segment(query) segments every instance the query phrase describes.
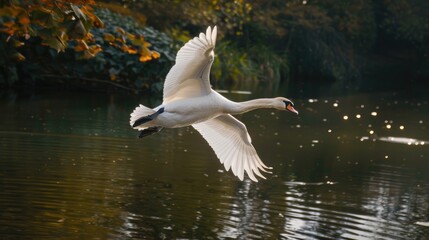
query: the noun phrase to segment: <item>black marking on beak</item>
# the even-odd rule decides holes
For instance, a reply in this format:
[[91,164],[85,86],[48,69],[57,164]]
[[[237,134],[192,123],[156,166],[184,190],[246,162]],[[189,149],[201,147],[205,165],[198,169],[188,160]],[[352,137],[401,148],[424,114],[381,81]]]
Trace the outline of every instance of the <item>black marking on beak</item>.
[[298,114],[298,111],[294,109],[294,104],[290,101],[284,101],[286,110],[287,110],[293,113]]

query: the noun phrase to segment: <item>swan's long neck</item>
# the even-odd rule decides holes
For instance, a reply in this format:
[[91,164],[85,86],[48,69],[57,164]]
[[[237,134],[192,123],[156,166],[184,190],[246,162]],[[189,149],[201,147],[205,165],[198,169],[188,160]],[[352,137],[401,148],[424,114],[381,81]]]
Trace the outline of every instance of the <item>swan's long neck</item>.
[[259,98],[261,99],[257,99],[241,102],[235,102],[231,105],[232,106],[226,110],[230,114],[240,114],[253,110],[261,108],[276,108],[273,99],[267,98]]

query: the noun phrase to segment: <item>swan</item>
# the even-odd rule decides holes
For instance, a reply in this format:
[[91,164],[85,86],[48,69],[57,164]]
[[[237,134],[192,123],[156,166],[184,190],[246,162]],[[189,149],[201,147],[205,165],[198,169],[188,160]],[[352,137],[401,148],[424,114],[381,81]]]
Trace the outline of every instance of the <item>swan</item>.
[[255,175],[265,179],[261,172],[269,172],[267,167],[261,160],[252,144],[251,139],[244,124],[232,116],[260,108],[271,108],[288,111],[298,114],[292,101],[283,97],[257,99],[243,102],[234,102],[224,97],[212,89],[209,80],[210,71],[214,58],[214,51],[217,33],[217,26],[207,28],[206,33],[202,33],[187,42],[177,53],[175,64],[170,70],[166,77],[163,90],[163,101],[161,105],[152,109],[140,104],[130,115],[130,125],[135,129],[140,131],[139,139],[157,132],[164,128],[175,128],[191,126],[198,131],[211,147],[227,171],[232,170],[233,174],[243,181],[245,171],[251,180],[258,181]]

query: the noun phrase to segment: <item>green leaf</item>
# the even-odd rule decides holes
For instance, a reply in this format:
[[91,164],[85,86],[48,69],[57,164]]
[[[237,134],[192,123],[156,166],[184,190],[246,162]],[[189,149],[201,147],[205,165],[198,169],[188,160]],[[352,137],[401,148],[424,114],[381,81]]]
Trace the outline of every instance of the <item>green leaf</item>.
[[75,5],[71,4],[70,6],[75,15],[79,20],[84,21],[88,21],[88,19],[84,13]]
[[56,50],[58,51],[56,52],[64,51],[66,47],[66,45],[60,38],[56,36],[51,36],[53,37],[43,39],[42,44],[46,45]]

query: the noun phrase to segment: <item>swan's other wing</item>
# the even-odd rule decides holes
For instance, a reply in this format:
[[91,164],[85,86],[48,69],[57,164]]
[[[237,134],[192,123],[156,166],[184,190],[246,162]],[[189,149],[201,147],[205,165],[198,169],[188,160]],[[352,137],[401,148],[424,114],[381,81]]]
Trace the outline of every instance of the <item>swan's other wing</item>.
[[241,181],[244,177],[244,173],[245,171],[252,181],[258,181],[254,174],[265,179],[259,170],[267,172],[265,169],[269,169],[260,159],[251,143],[251,139],[244,124],[230,115],[223,115],[216,118],[192,125],[205,139],[213,149],[219,159],[224,165],[227,171],[231,168],[234,175],[238,176]]
[[210,69],[214,59],[214,54],[213,50],[215,46],[217,31],[216,25],[212,31],[211,26],[207,28],[206,34],[200,32],[199,36],[188,41],[179,51],[177,55],[175,65],[170,70],[166,77],[163,93],[163,100],[164,104],[175,100],[186,98],[202,96],[209,94],[211,90],[209,79]]

